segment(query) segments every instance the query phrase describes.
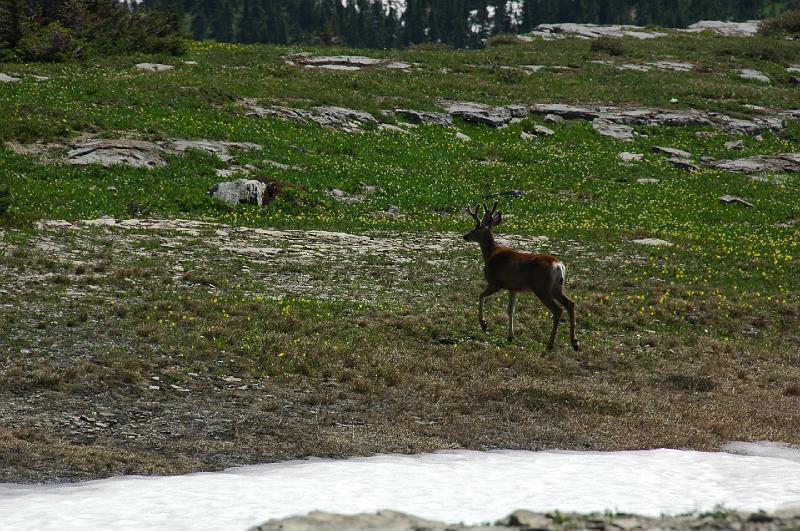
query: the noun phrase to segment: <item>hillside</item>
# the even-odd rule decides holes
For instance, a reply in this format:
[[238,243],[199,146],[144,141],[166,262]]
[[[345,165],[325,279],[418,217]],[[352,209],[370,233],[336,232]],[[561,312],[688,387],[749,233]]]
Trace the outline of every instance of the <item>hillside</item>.
[[[85,63],[0,65],[0,141],[0,175],[11,192],[0,203],[0,393],[0,482],[75,479],[127,473],[171,473],[309,456],[342,456],[455,448],[598,449],[671,448],[716,449],[730,440],[775,440],[799,444],[800,310],[800,154],[800,41],[661,30],[657,38],[499,39],[482,51],[423,46],[393,51],[191,43],[186,57],[136,55]],[[463,207],[497,200],[504,217],[497,237],[515,248],[555,254],[567,265],[566,292],[576,301],[581,352],[571,351],[563,324],[553,353],[544,350],[551,317],[530,294],[519,297],[515,342],[506,344],[506,294],[493,297],[487,305],[488,333],[477,325],[478,295],[484,287],[479,248],[461,238],[473,226]],[[233,205],[208,195],[216,183],[251,177],[265,206]],[[121,164],[96,164],[102,155]]]

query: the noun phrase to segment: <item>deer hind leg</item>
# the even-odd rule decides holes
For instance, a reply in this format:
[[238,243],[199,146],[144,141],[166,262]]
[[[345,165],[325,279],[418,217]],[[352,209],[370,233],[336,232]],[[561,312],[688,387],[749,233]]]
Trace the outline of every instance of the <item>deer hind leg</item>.
[[515,305],[517,292],[509,290],[508,315],[508,335],[507,339],[509,343],[513,341],[514,334],[513,329],[513,322]]
[[570,333],[570,340],[572,348],[576,351],[581,350],[576,336],[576,324],[575,311],[574,309],[575,305],[574,301],[569,298],[561,292],[559,287],[559,292],[555,297],[566,309],[569,315]]
[[479,302],[479,323],[484,333],[487,329],[487,324],[484,318],[484,303],[485,299],[501,289],[493,286],[488,286],[484,290],[480,295]]
[[547,346],[547,350],[553,350],[559,324],[563,311],[561,307],[556,303],[552,296],[537,294],[542,303],[551,311],[553,320],[551,334]]

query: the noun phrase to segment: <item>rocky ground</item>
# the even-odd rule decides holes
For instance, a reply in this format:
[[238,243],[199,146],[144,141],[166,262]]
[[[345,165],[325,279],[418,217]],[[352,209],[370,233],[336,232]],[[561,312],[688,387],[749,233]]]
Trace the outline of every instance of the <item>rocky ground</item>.
[[462,530],[481,531],[516,531],[609,530],[632,530],[669,531],[702,530],[771,531],[795,530],[800,528],[800,513],[794,511],[773,515],[762,513],[739,513],[722,511],[710,514],[655,518],[650,518],[624,514],[586,514],[536,513],[520,510],[493,524],[475,525],[449,524],[424,519],[393,511],[381,511],[375,514],[364,514],[348,516],[318,512],[266,522],[249,531],[458,531]]

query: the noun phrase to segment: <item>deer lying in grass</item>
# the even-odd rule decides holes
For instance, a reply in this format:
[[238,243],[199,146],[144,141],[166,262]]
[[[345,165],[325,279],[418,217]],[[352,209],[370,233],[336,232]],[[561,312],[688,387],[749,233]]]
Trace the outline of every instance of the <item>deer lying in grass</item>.
[[550,337],[547,347],[549,351],[553,349],[558,327],[563,311],[562,306],[568,311],[570,322],[570,339],[573,350],[580,350],[576,335],[574,302],[562,293],[565,276],[565,267],[558,258],[548,255],[525,253],[497,245],[491,231],[502,222],[501,213],[496,212],[497,201],[491,210],[484,203],[484,215],[482,219],[478,218],[478,204],[473,212],[467,207],[467,211],[476,223],[475,227],[464,236],[465,240],[479,243],[485,265],[484,272],[488,285],[480,295],[479,304],[479,323],[484,332],[488,329],[484,316],[484,302],[487,297],[503,289],[509,290],[508,317],[508,342],[513,340],[513,318],[517,292],[532,291],[552,313],[553,323]]

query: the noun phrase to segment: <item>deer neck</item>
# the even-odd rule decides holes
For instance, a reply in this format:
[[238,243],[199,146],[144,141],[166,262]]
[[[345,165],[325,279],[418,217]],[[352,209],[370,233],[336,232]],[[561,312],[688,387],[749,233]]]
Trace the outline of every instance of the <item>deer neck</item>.
[[481,232],[478,242],[480,246],[484,262],[488,262],[488,261],[492,254],[498,247],[493,236],[489,231]]

